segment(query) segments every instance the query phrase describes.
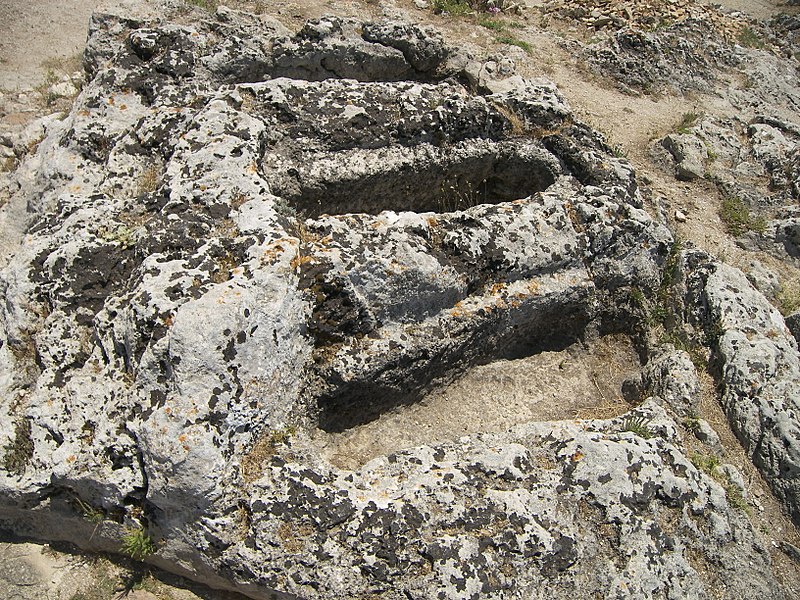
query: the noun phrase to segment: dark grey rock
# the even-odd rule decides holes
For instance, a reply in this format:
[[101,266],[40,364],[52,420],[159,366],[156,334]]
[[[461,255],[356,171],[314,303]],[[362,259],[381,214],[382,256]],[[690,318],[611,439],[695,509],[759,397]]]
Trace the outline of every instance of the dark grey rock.
[[800,312],[796,312],[792,314],[785,317],[785,321],[786,325],[789,329],[797,342],[800,344]]

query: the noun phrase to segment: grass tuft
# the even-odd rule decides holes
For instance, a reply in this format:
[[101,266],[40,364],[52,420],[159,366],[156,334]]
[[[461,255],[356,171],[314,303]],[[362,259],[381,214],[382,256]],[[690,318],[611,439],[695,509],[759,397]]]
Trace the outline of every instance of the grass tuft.
[[218,0],[185,0],[186,3],[200,8],[204,10],[211,11],[216,10],[218,4]]
[[134,528],[129,528],[122,539],[121,552],[135,560],[140,561],[146,557],[156,552],[156,548],[155,544],[151,538],[145,531],[143,527],[136,527]]
[[137,188],[137,193],[139,196],[156,191],[159,184],[159,180],[160,170],[158,166],[153,165],[144,170],[140,176]]
[[687,112],[682,115],[680,122],[676,126],[676,130],[678,133],[685,134],[690,133],[690,129],[696,125],[702,115],[694,112]]
[[654,432],[649,427],[650,421],[652,420],[640,415],[633,416],[629,416],[623,421],[622,426],[623,431],[631,432],[640,437],[647,439],[654,437]]
[[714,455],[706,455],[695,452],[690,455],[690,460],[697,469],[715,478],[718,474],[717,470],[721,463],[718,457]]
[[249,483],[254,481],[261,477],[265,465],[269,459],[277,453],[280,447],[288,445],[291,439],[296,433],[296,428],[292,426],[287,426],[280,429],[266,432],[257,440],[249,452],[242,457],[240,468],[241,474],[244,481]]
[[498,43],[515,46],[520,48],[524,50],[527,54],[532,54],[533,49],[531,45],[527,42],[518,39],[512,36],[506,35],[500,35],[495,38]]
[[740,45],[749,48],[762,49],[766,46],[758,34],[749,27],[745,26],[738,34],[737,39]]
[[464,16],[473,12],[473,9],[468,2],[461,0],[434,0],[432,4],[434,13],[437,14],[446,14],[452,16]]
[[755,217],[751,214],[750,209],[747,203],[738,197],[732,197],[724,199],[719,212],[719,216],[723,223],[727,232],[732,235],[739,236],[749,231],[753,231],[757,233],[763,233],[766,227],[766,220],[762,217]]
[[790,315],[800,310],[800,280],[786,281],[782,285],[776,296],[777,305],[779,309],[784,316]]

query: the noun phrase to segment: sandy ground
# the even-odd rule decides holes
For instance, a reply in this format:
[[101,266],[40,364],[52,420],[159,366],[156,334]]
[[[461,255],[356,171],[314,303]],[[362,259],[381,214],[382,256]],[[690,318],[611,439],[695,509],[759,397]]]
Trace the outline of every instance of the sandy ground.
[[45,75],[47,62],[55,60],[67,60],[81,53],[85,44],[87,27],[91,13],[100,4],[100,0],[0,0],[0,89],[20,89],[34,86],[41,82]]

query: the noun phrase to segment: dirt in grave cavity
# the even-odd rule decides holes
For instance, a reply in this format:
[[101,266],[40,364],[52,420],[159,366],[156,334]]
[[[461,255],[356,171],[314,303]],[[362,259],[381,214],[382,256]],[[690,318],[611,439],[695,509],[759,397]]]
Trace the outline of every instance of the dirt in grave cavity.
[[587,345],[576,343],[562,351],[544,352],[517,360],[500,360],[471,368],[461,378],[445,388],[432,392],[416,404],[398,407],[365,424],[337,433],[316,432],[316,439],[322,448],[322,455],[334,465],[346,469],[354,469],[374,458],[406,448],[457,439],[462,436],[478,432],[500,432],[527,422],[614,417],[633,408],[621,396],[622,381],[639,374],[640,363],[631,340],[624,334],[605,336]]

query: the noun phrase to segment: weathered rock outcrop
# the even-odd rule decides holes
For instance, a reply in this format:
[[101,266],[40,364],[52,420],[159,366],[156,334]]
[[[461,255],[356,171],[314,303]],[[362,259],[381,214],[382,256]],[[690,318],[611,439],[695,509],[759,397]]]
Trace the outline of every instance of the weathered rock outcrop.
[[[549,82],[516,80],[509,88],[480,96],[459,84],[464,64],[435,32],[395,22],[363,25],[332,18],[310,22],[294,37],[276,22],[222,9],[203,23],[179,26],[106,15],[95,17],[86,54],[87,83],[69,116],[51,126],[9,206],[27,205],[28,233],[0,278],[3,300],[0,312],[0,526],[34,538],[69,540],[85,548],[118,551],[125,531],[157,542],[147,562],[255,598],[383,598],[649,597],[782,597],[766,552],[744,513],[729,504],[725,490],[682,455],[677,425],[662,405],[692,408],[694,388],[664,382],[673,370],[686,367],[685,357],[672,355],[649,367],[652,398],[627,419],[529,424],[502,434],[482,434],[396,452],[349,472],[324,462],[311,438],[316,428],[340,432],[412,401],[474,364],[556,348],[600,332],[636,333],[642,318],[630,299],[655,295],[672,246],[672,235],[643,210],[631,164],[614,156],[599,134],[573,120],[569,107]],[[797,429],[784,406],[777,431],[768,433],[740,401],[755,369],[763,382],[762,417],[791,380],[767,376],[796,368],[797,356],[783,329],[756,331],[775,351],[774,363],[761,368],[732,353],[744,334],[731,320],[724,268],[691,284],[726,325],[717,347],[729,366],[727,404],[786,506],[797,510],[796,465],[777,448],[787,440],[792,458]],[[779,319],[764,309],[765,319],[777,329]]]
[[800,358],[795,340],[777,309],[755,290],[740,271],[710,260],[700,252],[687,255],[687,263],[691,269],[688,286],[694,297],[691,306],[702,307],[699,316],[710,334],[724,387],[722,402],[734,430],[778,497],[784,502],[795,521],[800,521],[800,424],[797,417],[800,406]]

